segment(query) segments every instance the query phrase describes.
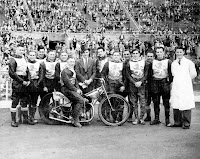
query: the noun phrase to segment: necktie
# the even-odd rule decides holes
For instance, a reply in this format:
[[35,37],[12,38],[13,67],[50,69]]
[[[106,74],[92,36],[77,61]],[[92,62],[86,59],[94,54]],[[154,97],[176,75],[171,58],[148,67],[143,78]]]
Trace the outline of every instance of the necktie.
[[85,70],[87,70],[88,60],[86,57],[85,62],[85,66],[84,64]]
[[178,62],[180,66],[181,63],[181,60],[179,58]]

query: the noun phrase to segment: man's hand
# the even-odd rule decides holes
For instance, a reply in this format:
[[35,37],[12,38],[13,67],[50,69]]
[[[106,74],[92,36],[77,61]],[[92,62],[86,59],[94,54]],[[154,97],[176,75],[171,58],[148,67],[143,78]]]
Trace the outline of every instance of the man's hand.
[[30,81],[23,81],[23,85],[28,86],[30,83]]
[[78,94],[82,95],[82,91],[79,89],[78,88],[77,93],[80,93]]
[[48,92],[48,90],[46,86],[45,88],[44,86],[43,91]]
[[120,92],[123,92],[125,89],[125,87],[123,86],[120,87]]
[[137,87],[140,87],[142,83],[143,82],[139,81],[135,83],[136,88]]
[[92,79],[88,79],[90,80],[85,80],[84,83],[88,85],[90,85],[90,84],[92,81]]

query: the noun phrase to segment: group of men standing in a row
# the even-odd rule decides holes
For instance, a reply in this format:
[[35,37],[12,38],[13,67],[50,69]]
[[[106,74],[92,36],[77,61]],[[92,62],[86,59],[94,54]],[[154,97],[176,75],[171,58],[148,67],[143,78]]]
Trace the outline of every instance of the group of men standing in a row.
[[[76,61],[73,57],[69,57],[66,52],[62,52],[57,60],[57,56],[55,51],[50,51],[46,54],[46,58],[41,52],[45,50],[41,48],[37,53],[33,51],[28,53],[27,58],[24,58],[25,48],[21,46],[17,47],[15,56],[10,59],[9,66],[9,76],[13,79],[12,88],[13,89],[12,98],[11,115],[12,119],[11,126],[16,127],[18,126],[18,122],[16,122],[16,113],[20,101],[20,106],[23,116],[23,123],[28,124],[34,124],[37,122],[34,118],[38,97],[42,98],[45,94],[53,92],[55,90],[60,91],[65,95],[74,103],[73,112],[73,124],[77,127],[81,127],[79,120],[79,118],[83,104],[86,99],[82,97],[82,94],[90,91],[99,86],[100,86],[100,83],[94,79],[102,77],[106,80],[106,88],[109,92],[119,94],[125,97],[128,96],[129,103],[132,111],[130,117],[131,121],[134,112],[135,118],[132,122],[134,125],[139,124],[145,125],[145,121],[150,121],[150,125],[156,125],[160,123],[160,99],[162,99],[165,110],[165,126],[182,127],[186,129],[190,127],[191,117],[191,108],[195,108],[192,83],[192,79],[196,76],[196,72],[194,63],[184,57],[184,50],[180,47],[176,47],[176,59],[172,62],[168,59],[165,58],[165,52],[163,47],[158,47],[154,50],[146,52],[146,60],[140,56],[139,50],[135,49],[131,55],[129,51],[124,51],[122,56],[118,51],[113,53],[112,57],[108,58],[103,47],[99,47],[97,50],[97,59],[93,59],[89,57],[89,50],[85,49],[80,59]],[[153,100],[155,118],[151,121],[151,113],[150,109],[151,99]],[[170,102],[174,113],[174,124],[171,126],[170,119]],[[86,88],[80,88],[78,84],[79,82],[84,83]],[[140,108],[140,113],[138,113],[138,101]],[[28,109],[27,104],[29,104],[29,116],[28,113]],[[145,112],[148,116],[144,119]]]

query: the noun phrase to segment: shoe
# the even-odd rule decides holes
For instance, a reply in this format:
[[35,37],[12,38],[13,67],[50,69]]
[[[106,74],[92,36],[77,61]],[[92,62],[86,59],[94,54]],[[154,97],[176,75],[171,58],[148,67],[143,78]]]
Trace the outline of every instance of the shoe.
[[174,124],[169,127],[182,127],[182,124]]
[[33,121],[36,125],[38,122],[38,120],[34,119],[33,120]]
[[151,117],[147,117],[143,120],[146,121],[151,121]]
[[132,118],[128,118],[127,121],[128,122],[133,122]]
[[166,121],[166,125],[167,127],[171,127],[171,124],[168,118]]
[[23,124],[34,125],[36,124],[32,121],[28,119],[24,119],[26,120],[23,120]]
[[18,123],[13,121],[11,123],[12,128],[13,127],[18,127]]
[[74,121],[73,125],[76,127],[77,127],[81,128],[82,126],[79,122],[75,121]]
[[158,119],[156,119],[152,121],[151,120],[150,125],[157,125],[161,123]]
[[185,129],[190,129],[190,126],[187,126],[183,125],[182,128]]
[[132,123],[133,125],[137,125],[139,123],[138,119],[135,119]]
[[144,120],[142,119],[140,119],[140,123],[141,125],[145,125],[146,124]]

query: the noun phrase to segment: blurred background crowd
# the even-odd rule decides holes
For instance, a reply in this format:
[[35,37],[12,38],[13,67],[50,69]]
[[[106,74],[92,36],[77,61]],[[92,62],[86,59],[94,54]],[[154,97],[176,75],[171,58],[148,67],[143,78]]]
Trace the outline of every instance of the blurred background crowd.
[[[115,49],[122,53],[126,50],[132,52],[135,48],[139,48],[144,57],[147,50],[152,49],[159,45],[165,46],[166,57],[173,60],[174,56],[174,50],[176,46],[181,45],[185,50],[185,54],[194,61],[198,70],[200,65],[200,0],[111,0],[0,0],[0,42],[1,66],[6,65],[10,56],[14,54],[16,45],[22,42],[27,49],[27,51],[32,50],[38,51],[40,47],[44,47],[46,51],[49,49],[56,49],[58,54],[62,51],[66,51],[78,58],[85,47],[90,49],[90,55],[95,58],[96,56],[96,48],[102,46],[106,49],[107,55],[110,56]],[[58,41],[54,41],[54,43],[49,43],[54,40],[47,35],[51,33],[68,35],[68,40],[64,42]],[[14,35],[13,32],[26,32],[34,34],[36,32],[43,33],[43,35],[39,40],[32,37],[33,36]],[[141,35],[150,37],[148,38],[140,38]],[[85,36],[78,36],[81,32]],[[74,32],[73,36],[69,35]]]

